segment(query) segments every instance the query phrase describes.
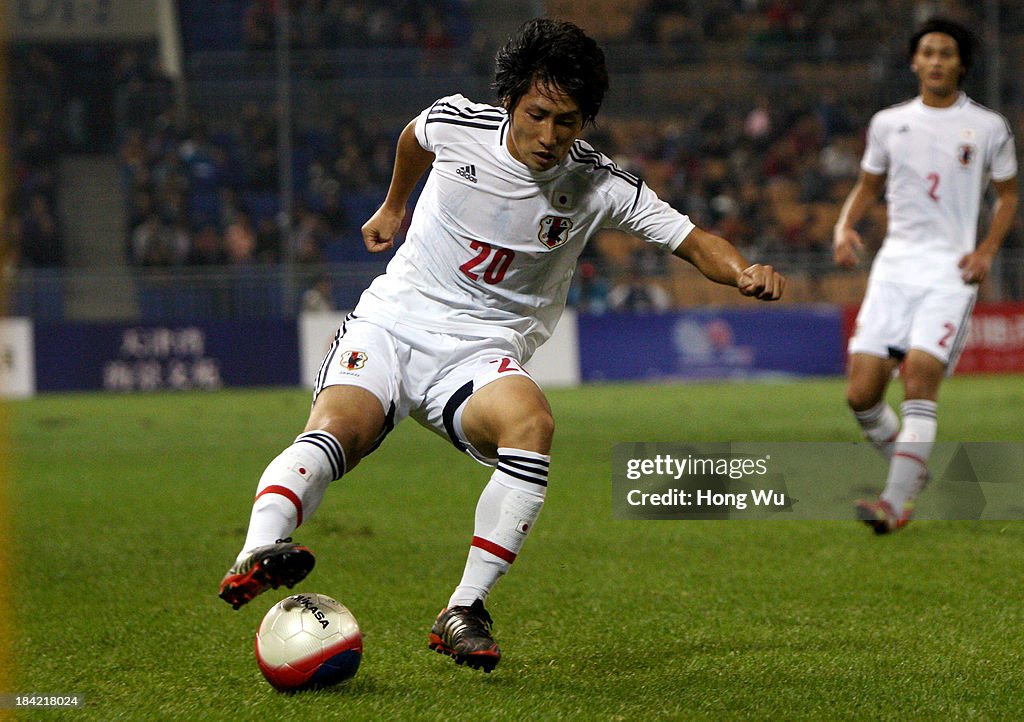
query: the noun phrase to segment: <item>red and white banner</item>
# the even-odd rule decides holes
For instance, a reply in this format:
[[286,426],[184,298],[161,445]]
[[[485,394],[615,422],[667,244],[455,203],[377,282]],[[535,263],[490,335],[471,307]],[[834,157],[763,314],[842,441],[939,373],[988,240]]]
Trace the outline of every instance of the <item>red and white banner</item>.
[[1024,371],[1024,303],[989,303],[976,305],[972,319],[970,333],[956,370],[956,374],[1019,372]]

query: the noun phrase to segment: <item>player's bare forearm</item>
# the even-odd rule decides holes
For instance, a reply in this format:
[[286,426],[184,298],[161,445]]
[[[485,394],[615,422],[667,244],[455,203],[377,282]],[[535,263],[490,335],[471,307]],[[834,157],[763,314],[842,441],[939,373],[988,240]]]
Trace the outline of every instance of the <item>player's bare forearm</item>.
[[707,278],[718,283],[737,286],[743,269],[749,265],[746,260],[731,243],[722,238],[695,227],[675,250],[673,254],[692,264]]
[[435,155],[421,146],[415,135],[415,121],[411,121],[403,130],[398,141],[392,178],[386,198],[381,206],[362,228],[364,243],[369,251],[374,253],[386,251],[392,247],[405,215],[407,204],[414,188],[434,160]]
[[843,205],[833,233],[833,260],[839,267],[848,268],[856,266],[863,248],[863,241],[855,227],[878,198],[885,176],[873,174],[861,170],[857,183],[851,191]]
[[853,268],[859,263],[860,255],[863,249],[863,241],[859,233],[852,228],[838,226],[834,229],[833,240],[833,259],[836,265],[842,268]]
[[694,228],[673,254],[694,265],[705,277],[715,282],[736,287],[742,295],[768,301],[781,299],[785,285],[785,278],[768,265],[749,263],[739,251],[727,240],[698,228]]

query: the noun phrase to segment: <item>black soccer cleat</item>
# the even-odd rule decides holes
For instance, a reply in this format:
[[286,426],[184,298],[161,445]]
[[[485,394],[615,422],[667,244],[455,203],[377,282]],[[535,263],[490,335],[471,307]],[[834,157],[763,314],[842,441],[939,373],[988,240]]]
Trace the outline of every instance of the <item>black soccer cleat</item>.
[[306,577],[315,565],[315,557],[308,548],[294,543],[289,538],[280,540],[276,543],[258,547],[247,556],[234,564],[221,581],[219,595],[236,610],[268,589],[283,586],[290,588]]
[[491,634],[493,623],[481,600],[477,600],[470,607],[458,606],[444,609],[438,616],[431,630],[429,638],[429,648],[439,653],[451,656],[457,664],[469,666],[474,669],[481,669],[486,673],[491,672],[501,659],[501,653]]

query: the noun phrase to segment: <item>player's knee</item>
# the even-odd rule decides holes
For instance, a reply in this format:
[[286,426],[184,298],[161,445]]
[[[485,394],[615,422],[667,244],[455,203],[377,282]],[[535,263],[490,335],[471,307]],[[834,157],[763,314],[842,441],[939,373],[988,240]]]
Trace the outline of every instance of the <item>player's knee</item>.
[[543,409],[535,409],[528,411],[524,411],[509,417],[499,440],[499,446],[527,449],[544,454],[549,453],[555,430],[555,423],[550,411]]
[[535,421],[538,433],[549,449],[555,432],[555,422],[551,412],[545,411],[538,414]]
[[306,431],[323,430],[335,437],[344,451],[350,470],[377,443],[386,422],[385,415],[380,403],[372,394],[360,388],[348,386],[333,386],[323,390],[316,400],[306,426]]
[[322,420],[318,428],[328,432],[337,439],[343,449],[349,470],[355,466],[363,456],[371,450],[376,442],[380,433],[380,429],[373,429],[364,424],[354,423],[352,419],[348,419],[341,417],[329,417]]
[[904,373],[904,383],[905,399],[937,400],[939,389],[945,374],[945,365],[938,360],[930,357],[921,358],[916,356],[912,363],[908,363]]
[[881,396],[872,389],[867,389],[855,386],[850,386],[847,390],[846,401],[848,406],[852,411],[857,412],[865,411],[872,408],[881,400]]

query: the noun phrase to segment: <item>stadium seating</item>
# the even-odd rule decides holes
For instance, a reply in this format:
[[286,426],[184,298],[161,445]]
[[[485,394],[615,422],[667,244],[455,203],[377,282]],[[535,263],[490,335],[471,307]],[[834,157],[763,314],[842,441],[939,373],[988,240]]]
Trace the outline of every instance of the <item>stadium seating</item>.
[[[576,21],[603,42],[613,71],[612,88],[593,136],[594,143],[703,227],[725,234],[753,259],[773,261],[791,278],[787,301],[857,302],[863,287],[863,274],[840,273],[831,267],[828,246],[840,203],[853,182],[869,113],[906,90],[906,69],[868,0],[845,3],[681,3],[646,0],[548,0],[547,14]],[[342,210],[308,262],[340,269],[368,262],[358,230],[384,197],[391,160],[389,153],[402,124],[420,109],[408,88],[485,89],[492,48],[473,52],[481,31],[470,20],[502,13],[454,1],[430,0],[422,3],[363,2],[348,9],[354,18],[371,7],[406,21],[430,12],[440,17],[455,51],[451,65],[424,63],[423,24],[413,23],[416,37],[300,34],[295,51],[292,175],[296,206],[323,214],[328,186],[339,192]],[[246,211],[254,221],[277,220],[281,204],[272,182],[253,164],[254,148],[246,139],[245,102],[261,97],[260,120],[274,132],[272,76],[253,74],[253,50],[245,19],[263,0],[179,0],[189,102],[187,118],[149,103],[150,117],[122,116],[145,125],[146,168],[126,168],[125,183],[132,213],[136,182],[142,183],[168,228],[215,228],[220,235],[234,212]],[[168,288],[140,274],[139,302],[144,316],[240,313],[284,313],[280,287],[258,274],[235,283],[225,279],[220,298],[198,288]],[[596,240],[586,259],[607,284],[632,270],[637,252],[634,240],[609,234]],[[12,311],[59,316],[64,305],[58,276],[38,285],[16,282],[11,293]],[[692,282],[685,269],[657,278],[678,305],[736,302],[734,291]],[[44,87],[46,62],[36,57],[27,76],[27,55],[16,56],[15,132],[30,124],[22,109],[41,104],[24,89]],[[40,151],[39,144],[14,151],[21,198],[52,180],[44,165],[27,163]],[[1024,48],[1024,14],[1010,9],[1005,12],[1003,47],[1010,55]],[[1006,114],[1020,127],[1024,98],[1018,78],[1005,76]],[[296,27],[305,28],[332,3],[310,0],[292,5]],[[395,116],[365,112],[363,89],[375,86]],[[884,209],[878,207],[864,226],[869,243],[877,243],[884,228]],[[761,95],[766,99],[764,131],[749,130]],[[1007,242],[1010,251],[1021,242],[1016,231]],[[891,13],[904,19],[909,10],[902,4]],[[199,127],[209,143],[194,146]],[[199,150],[180,158],[186,143]],[[166,159],[179,155],[180,169]],[[321,17],[325,28],[338,19]],[[59,138],[43,146],[60,148]],[[57,117],[50,131],[61,132]],[[187,267],[162,270],[190,273]]]

